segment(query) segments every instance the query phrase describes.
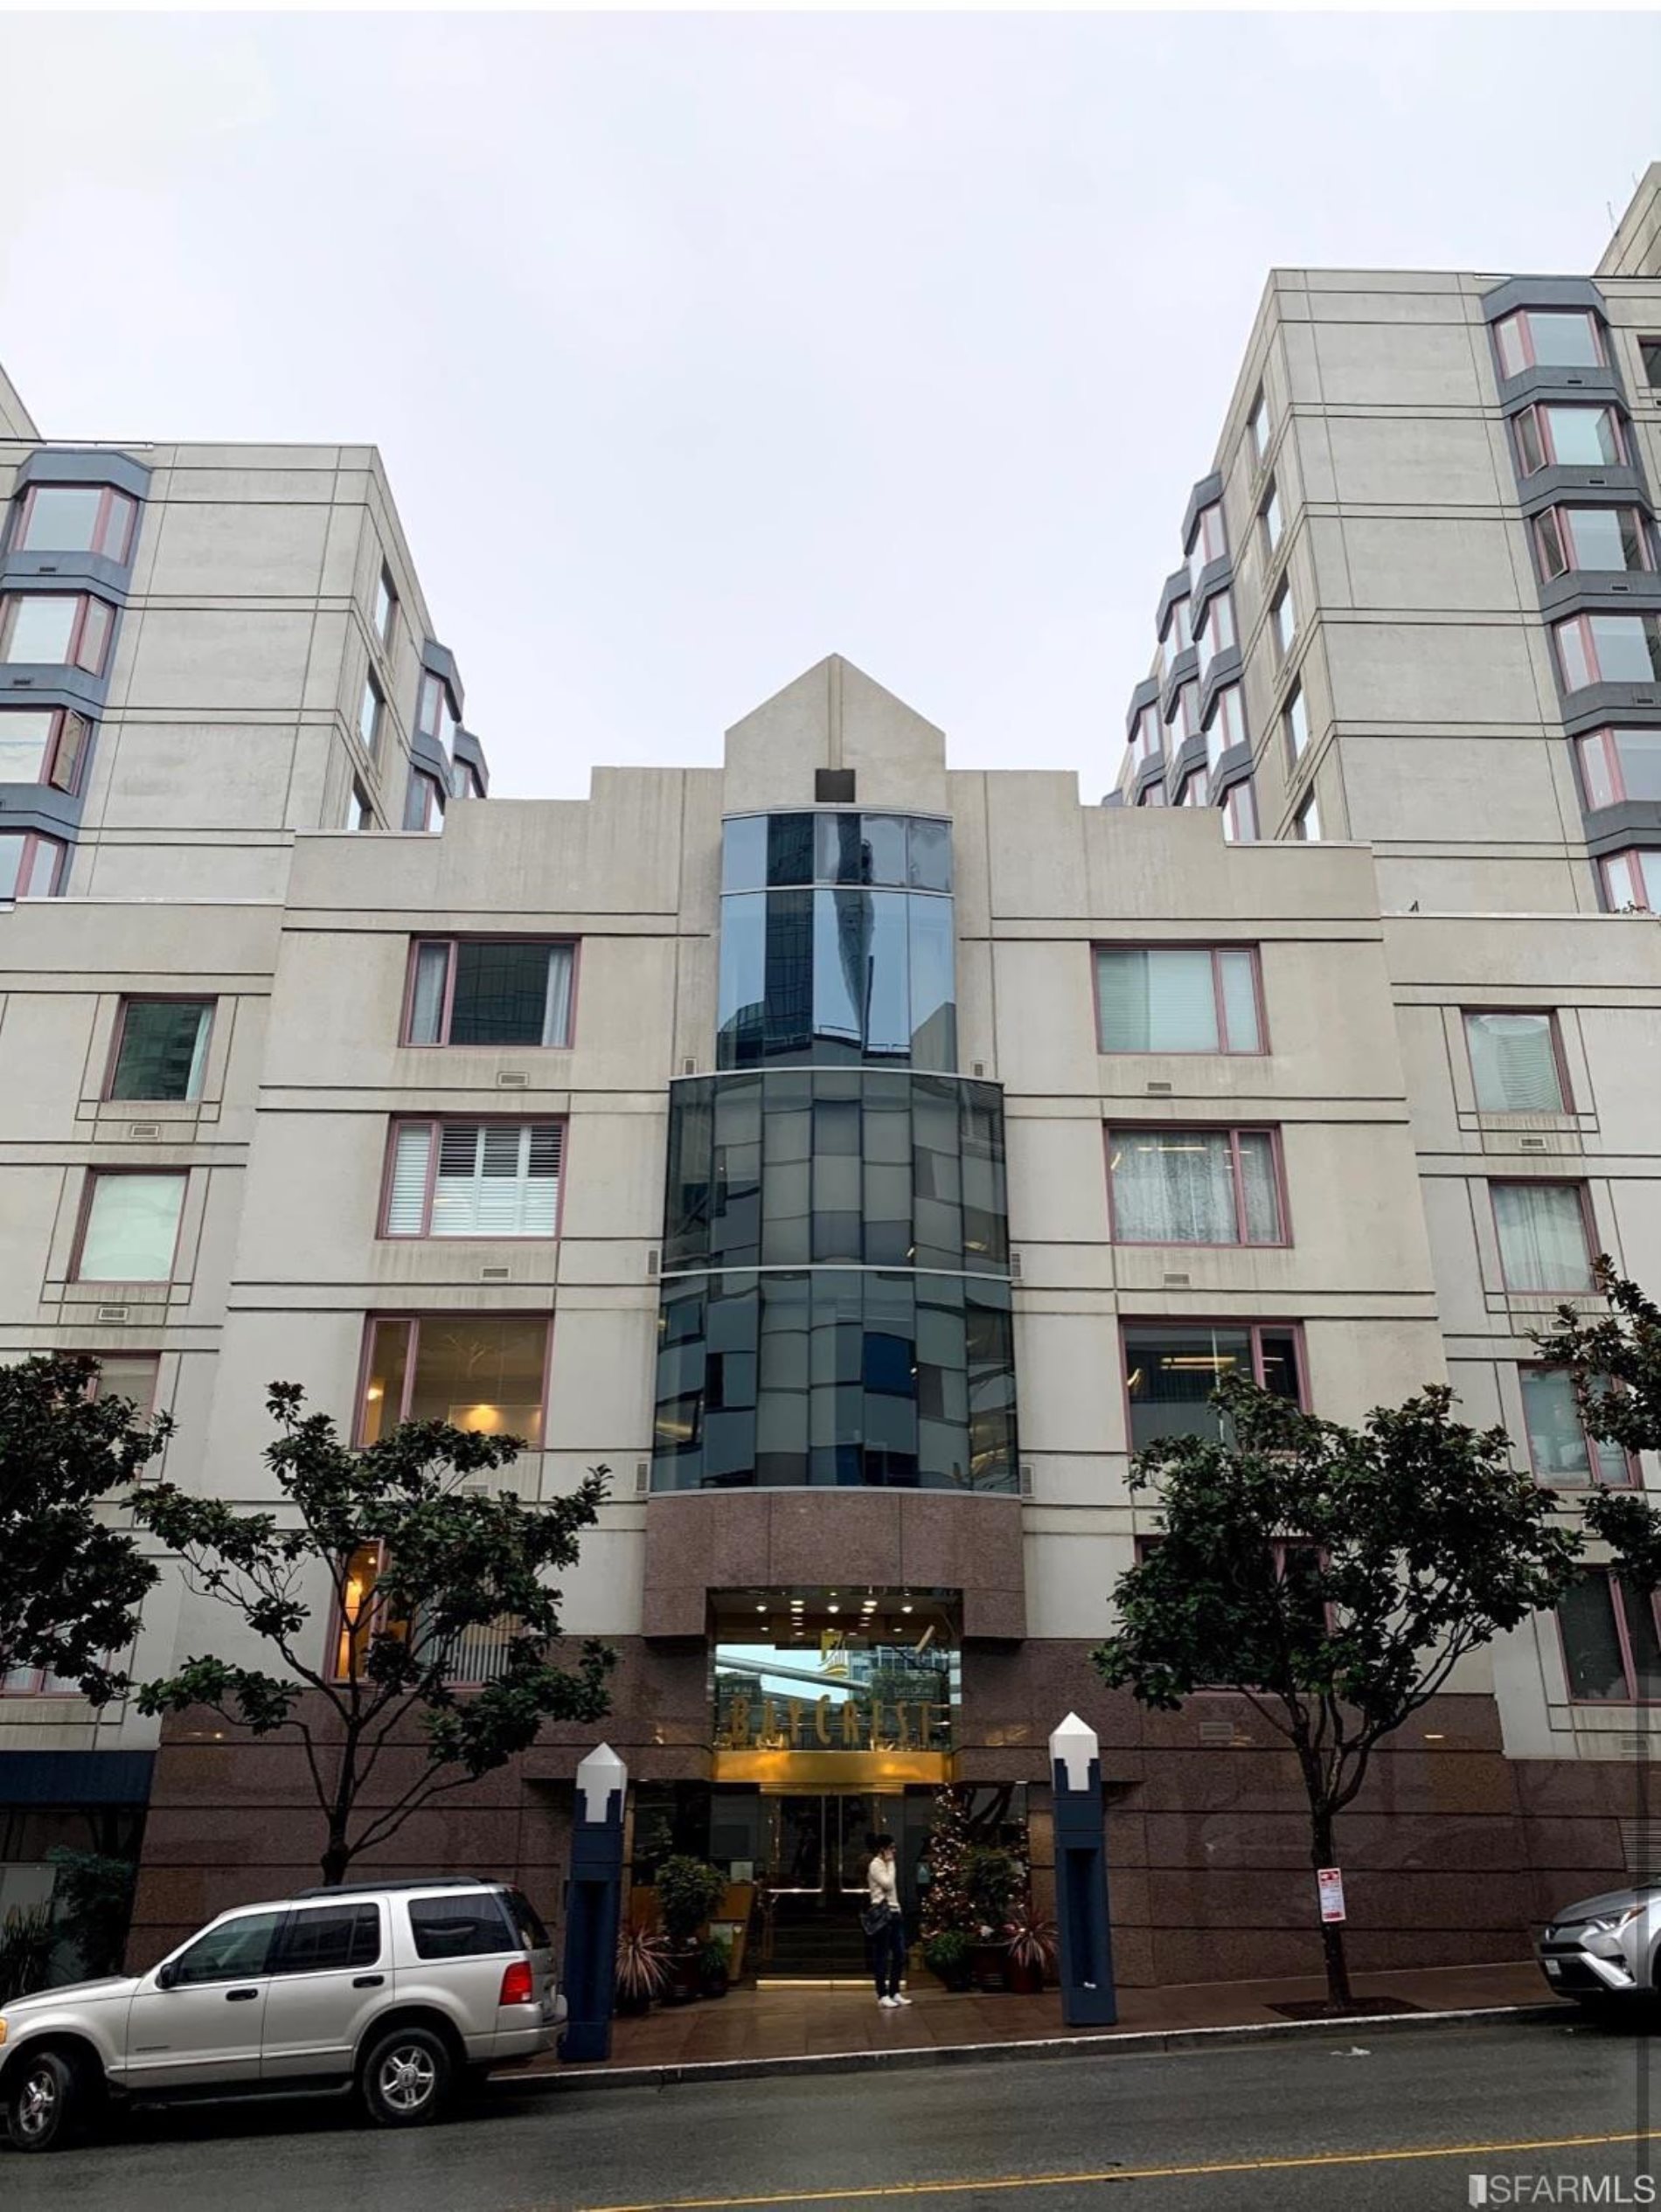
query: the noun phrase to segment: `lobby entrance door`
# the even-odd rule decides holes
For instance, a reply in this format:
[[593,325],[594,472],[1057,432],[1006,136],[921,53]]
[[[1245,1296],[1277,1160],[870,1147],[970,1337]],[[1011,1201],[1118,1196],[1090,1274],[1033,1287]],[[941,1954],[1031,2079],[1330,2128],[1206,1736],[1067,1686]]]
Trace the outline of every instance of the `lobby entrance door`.
[[771,1870],[772,1956],[761,1971],[781,1978],[848,1977],[864,1973],[866,1954],[859,1920],[866,1893],[864,1876],[870,1834],[886,1831],[904,1839],[905,1800],[900,1793],[849,1791],[816,1793],[764,1793],[762,1804],[767,1864]]

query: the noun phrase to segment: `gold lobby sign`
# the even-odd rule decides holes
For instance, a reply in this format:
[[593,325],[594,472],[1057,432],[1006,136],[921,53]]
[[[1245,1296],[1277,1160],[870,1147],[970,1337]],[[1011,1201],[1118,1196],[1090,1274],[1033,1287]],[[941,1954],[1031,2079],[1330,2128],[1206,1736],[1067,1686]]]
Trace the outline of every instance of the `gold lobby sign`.
[[939,1751],[869,1751],[758,1750],[733,1751],[716,1748],[712,1761],[712,1781],[756,1785],[764,1790],[811,1792],[839,1789],[879,1790],[914,1783],[941,1786],[953,1779],[950,1756]]
[[816,1699],[760,1693],[753,1695],[740,1692],[721,1700],[714,1744],[717,1752],[761,1751],[936,1752],[949,1736],[950,1708],[933,1699],[864,1700],[823,1695]]

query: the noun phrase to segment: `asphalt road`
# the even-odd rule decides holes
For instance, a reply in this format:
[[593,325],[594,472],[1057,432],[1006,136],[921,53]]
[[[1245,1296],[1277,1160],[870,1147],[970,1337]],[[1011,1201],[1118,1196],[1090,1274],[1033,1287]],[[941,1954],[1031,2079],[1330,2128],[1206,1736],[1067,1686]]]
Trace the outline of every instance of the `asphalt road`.
[[[1661,2144],[1642,2140],[1651,2113],[1661,2125],[1661,2050],[1630,2028],[1555,2022],[1470,2028],[1423,2027],[1374,2041],[1324,2032],[1297,2041],[1138,2057],[1119,2056],[621,2091],[576,2087],[537,2096],[500,2088],[448,2125],[402,2135],[367,2130],[340,2108],[264,2105],[132,2114],[101,2145],[31,2160],[0,2149],[0,2204],[15,2212],[616,2212],[694,2205],[703,2212],[833,2211],[1040,2212],[1146,2206],[1153,2212],[1334,2212],[1468,2206],[1471,2174],[1527,2177],[1531,2195],[1491,2188],[1489,2202],[1639,2204],[1661,2199]],[[1604,2195],[1542,2194],[1539,2176],[1609,2177]]]

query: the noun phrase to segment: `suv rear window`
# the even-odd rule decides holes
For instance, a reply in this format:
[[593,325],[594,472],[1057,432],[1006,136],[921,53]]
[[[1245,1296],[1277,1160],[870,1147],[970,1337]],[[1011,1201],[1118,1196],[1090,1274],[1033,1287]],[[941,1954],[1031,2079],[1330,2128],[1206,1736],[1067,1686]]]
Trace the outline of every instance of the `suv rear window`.
[[518,1929],[521,1943],[528,1949],[550,1949],[553,1943],[548,1930],[535,1909],[523,1892],[517,1889],[510,1889],[504,1894],[503,1901]]
[[374,1965],[381,1952],[381,1925],[379,1907],[372,1903],[294,1911],[279,1941],[271,1970],[275,1973],[321,1973]]
[[412,1900],[407,1909],[417,1955],[425,1961],[498,1953],[520,1947],[497,1896],[492,1891]]

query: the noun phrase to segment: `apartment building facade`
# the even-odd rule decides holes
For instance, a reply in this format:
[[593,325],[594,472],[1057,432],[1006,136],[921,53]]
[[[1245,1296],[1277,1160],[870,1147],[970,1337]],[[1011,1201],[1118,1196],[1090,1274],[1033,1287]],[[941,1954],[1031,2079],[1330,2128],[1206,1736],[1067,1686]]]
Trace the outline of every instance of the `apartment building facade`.
[[[0,660],[0,713],[82,716],[75,790],[41,773],[0,786],[0,822],[36,840],[0,919],[0,1353],[87,1348],[177,1417],[171,1478],[261,1501],[264,1386],[283,1376],[367,1440],[401,1412],[520,1433],[531,1446],[504,1483],[550,1497],[603,1461],[613,1492],[565,1590],[566,1627],[620,1654],[607,1736],[629,1763],[636,1862],[673,1843],[770,1885],[786,1923],[845,1913],[866,1828],[892,1827],[914,1868],[943,1779],[1025,1821],[1044,1878],[1049,1730],[1074,1707],[1102,1735],[1118,1965],[1127,1981],[1194,1980],[1317,1963],[1297,1779],[1244,1701],[1217,1694],[1157,1716],[1099,1688],[1088,1654],[1111,1625],[1110,1589],[1157,1519],[1127,1482],[1140,1443],[1210,1419],[1208,1390],[1234,1369],[1340,1420],[1444,1378],[1557,1487],[1661,1480],[1592,1446],[1527,1332],[1588,1286],[1595,1251],[1660,1280],[1653,1101],[1661,1058],[1661,948],[1644,903],[1645,833],[1644,685],[1623,670],[1654,567],[1579,565],[1579,551],[1651,546],[1644,336],[1661,326],[1655,172],[1596,278],[1274,275],[1211,473],[1195,489],[1157,674],[1135,695],[1120,804],[1083,806],[1071,774],[950,770],[942,732],[839,657],[809,670],[728,730],[719,766],[595,771],[587,801],[492,801],[372,453],[51,447],[14,411],[0,634],[11,600],[74,593],[112,607],[103,663],[40,661]],[[1572,1606],[1477,1656],[1383,1755],[1345,1829],[1357,1964],[1511,1958],[1553,1900],[1616,1879],[1644,1842],[1633,1754],[1660,1671],[1653,1617],[1595,1577]],[[297,1756],[190,1715],[166,1733],[31,1681],[0,1704],[0,1865],[21,1870],[101,1801],[145,1815],[136,1957],[220,1906],[304,1876],[316,1854]],[[557,1914],[573,1769],[594,1734],[552,1728],[532,1753],[400,1833],[389,1862],[511,1873]],[[169,1572],[144,1614],[136,1672],[225,1641],[223,1620]],[[1574,407],[1608,418],[1620,463],[1525,462]],[[38,512],[105,533],[47,580]],[[49,762],[19,721],[13,760]]]

